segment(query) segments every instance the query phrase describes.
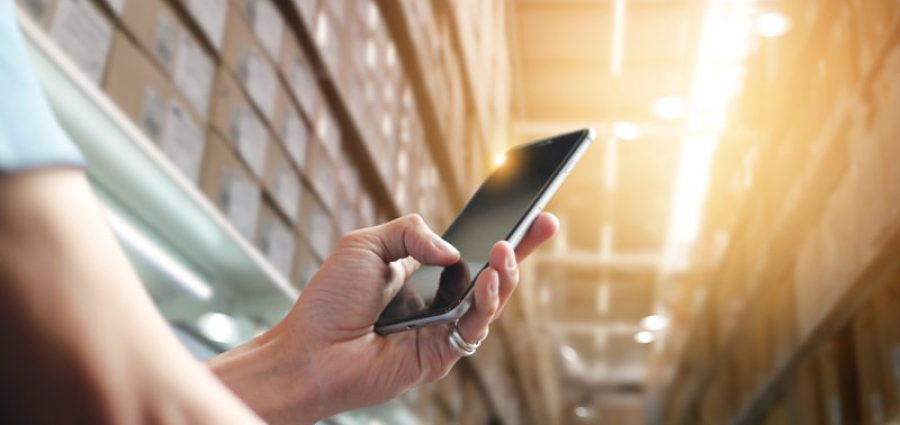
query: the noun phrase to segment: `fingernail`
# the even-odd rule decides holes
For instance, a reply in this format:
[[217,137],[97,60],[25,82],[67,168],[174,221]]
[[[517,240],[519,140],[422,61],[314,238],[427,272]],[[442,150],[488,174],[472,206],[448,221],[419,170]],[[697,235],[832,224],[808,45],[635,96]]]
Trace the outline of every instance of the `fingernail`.
[[435,235],[434,241],[434,245],[439,249],[451,254],[459,255],[458,250],[452,245],[448,242],[441,238]]
[[505,264],[506,270],[510,270],[514,269],[517,265],[515,255],[510,255],[512,256],[507,257]]
[[499,280],[497,279],[493,279],[489,286],[489,293],[494,294],[498,293],[499,289]]

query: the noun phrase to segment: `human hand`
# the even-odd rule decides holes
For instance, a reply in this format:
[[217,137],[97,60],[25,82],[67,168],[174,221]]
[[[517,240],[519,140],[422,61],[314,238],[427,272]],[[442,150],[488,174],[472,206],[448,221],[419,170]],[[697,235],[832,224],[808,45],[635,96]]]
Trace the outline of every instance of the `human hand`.
[[[283,376],[272,378],[273,386],[284,389],[276,392],[265,390],[243,395],[239,386],[232,388],[266,419],[273,422],[313,421],[342,411],[388,401],[414,385],[442,378],[462,356],[448,342],[449,325],[434,326],[383,336],[374,333],[373,325],[384,308],[420,264],[449,265],[459,260],[459,253],[433,233],[419,216],[411,215],[374,227],[358,230],[343,237],[333,252],[313,278],[294,307],[283,321],[261,337],[234,352],[266,351],[268,357],[261,367]],[[473,307],[458,321],[459,332],[465,341],[476,342],[487,336],[489,324],[496,319],[518,283],[518,263],[556,232],[559,223],[551,214],[540,214],[516,250],[506,241],[496,243],[490,253],[489,266],[475,281]],[[217,371],[228,384],[229,379]]]

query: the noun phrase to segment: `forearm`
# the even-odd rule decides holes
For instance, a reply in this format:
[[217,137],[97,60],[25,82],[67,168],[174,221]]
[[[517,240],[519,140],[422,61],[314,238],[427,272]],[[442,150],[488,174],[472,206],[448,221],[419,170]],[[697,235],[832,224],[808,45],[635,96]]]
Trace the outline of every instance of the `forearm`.
[[214,374],[260,416],[272,424],[311,424],[334,412],[329,409],[326,404],[327,400],[317,399],[316,383],[311,374],[311,367],[300,342],[301,338],[295,335],[286,335],[287,330],[277,327],[239,347],[210,359],[207,364]]
[[0,381],[10,394],[1,397],[0,422],[27,423],[251,423],[258,420],[204,368],[181,347],[154,308],[107,227],[99,207],[80,172],[73,170],[54,170],[0,178],[0,319],[7,325],[0,329],[0,337],[8,348],[0,351]]

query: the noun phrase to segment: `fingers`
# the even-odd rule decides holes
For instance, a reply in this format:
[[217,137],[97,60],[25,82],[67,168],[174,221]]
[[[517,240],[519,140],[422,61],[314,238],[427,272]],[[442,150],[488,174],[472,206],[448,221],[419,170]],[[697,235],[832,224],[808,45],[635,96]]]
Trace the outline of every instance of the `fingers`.
[[493,319],[497,318],[519,282],[519,274],[516,255],[511,245],[507,241],[502,241],[495,244],[491,250],[489,260],[490,267],[497,272],[499,283],[499,291],[498,295],[499,301],[499,305],[497,310]]
[[348,238],[360,238],[370,243],[368,247],[386,262],[390,262],[410,256],[425,264],[450,265],[459,259],[458,251],[431,230],[420,216],[414,214],[399,218],[382,225],[351,233]]
[[515,251],[518,263],[522,261],[536,248],[555,234],[559,228],[559,224],[558,220],[553,214],[544,212],[537,217],[523,239],[518,245]]
[[466,314],[459,320],[458,327],[460,334],[466,342],[474,343],[483,340],[487,335],[488,331],[488,327],[499,307],[499,292],[500,280],[497,271],[492,268],[487,268],[481,273],[476,281],[474,292],[474,304]]

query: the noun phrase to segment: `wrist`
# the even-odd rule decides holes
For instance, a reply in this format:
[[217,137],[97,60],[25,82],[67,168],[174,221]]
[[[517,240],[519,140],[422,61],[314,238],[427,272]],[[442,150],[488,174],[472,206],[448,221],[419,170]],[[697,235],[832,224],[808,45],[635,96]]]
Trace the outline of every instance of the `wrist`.
[[326,415],[316,397],[309,359],[299,342],[289,340],[281,329],[277,327],[239,347],[219,355],[209,360],[206,364],[214,374],[253,410],[270,424],[291,423],[311,424]]

